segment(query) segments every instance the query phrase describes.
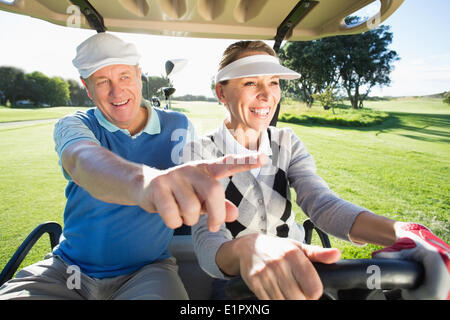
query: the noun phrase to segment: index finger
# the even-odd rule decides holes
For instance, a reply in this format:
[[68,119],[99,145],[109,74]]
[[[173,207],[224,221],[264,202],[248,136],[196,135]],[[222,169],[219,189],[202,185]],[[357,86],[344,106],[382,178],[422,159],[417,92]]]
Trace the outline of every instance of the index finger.
[[218,179],[231,176],[239,172],[247,171],[255,168],[262,167],[266,163],[268,158],[265,154],[259,153],[260,154],[244,155],[229,155],[221,158],[217,161],[208,164],[207,169],[209,173],[213,178]]

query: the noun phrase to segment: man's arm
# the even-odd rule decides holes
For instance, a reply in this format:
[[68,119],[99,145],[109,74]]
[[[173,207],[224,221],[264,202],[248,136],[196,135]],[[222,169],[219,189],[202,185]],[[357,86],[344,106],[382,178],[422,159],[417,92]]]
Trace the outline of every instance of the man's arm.
[[115,203],[125,205],[137,205],[138,190],[141,190],[144,185],[144,165],[134,163],[126,160],[120,157],[108,150],[91,141],[80,141],[70,144],[64,151],[61,158],[62,166],[71,177],[75,183],[81,186],[94,197],[105,202]]
[[137,205],[149,212],[158,212],[168,227],[173,228],[179,227],[183,223],[189,225],[197,224],[200,214],[208,213],[208,226],[211,231],[217,231],[222,223],[234,220],[237,216],[237,207],[225,201],[225,193],[218,179],[243,171],[249,170],[263,165],[266,160],[263,155],[256,156],[228,156],[217,160],[193,162],[166,170],[155,169],[142,164],[137,164],[124,159],[90,141],[79,141],[71,144],[63,152],[61,159],[62,164],[67,173],[72,177],[73,181],[82,187],[94,197],[102,201],[128,205]]

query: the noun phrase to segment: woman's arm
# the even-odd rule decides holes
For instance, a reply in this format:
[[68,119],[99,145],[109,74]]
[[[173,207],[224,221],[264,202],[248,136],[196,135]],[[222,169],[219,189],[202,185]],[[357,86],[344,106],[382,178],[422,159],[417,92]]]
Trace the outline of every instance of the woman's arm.
[[349,236],[352,241],[358,243],[370,243],[383,246],[390,246],[394,244],[396,240],[394,225],[395,225],[396,221],[385,217],[374,214],[370,212],[364,211],[357,216],[353,225],[351,228]]
[[369,210],[342,199],[333,192],[326,183],[316,172],[316,166],[313,158],[306,149],[305,145],[301,141],[291,130],[286,130],[283,135],[280,134],[280,143],[290,147],[290,155],[288,172],[287,172],[290,185],[295,191],[297,195],[297,203],[316,226],[325,232],[344,240],[351,241],[349,237],[351,227],[354,223],[357,216],[362,212]]

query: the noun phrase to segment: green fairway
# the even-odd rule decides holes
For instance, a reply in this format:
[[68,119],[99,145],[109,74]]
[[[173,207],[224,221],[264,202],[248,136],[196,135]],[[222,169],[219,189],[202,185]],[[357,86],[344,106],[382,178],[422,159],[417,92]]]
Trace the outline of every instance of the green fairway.
[[0,123],[4,122],[8,122],[29,120],[33,120],[50,119],[59,118],[67,114],[74,112],[74,110],[83,109],[88,109],[84,107],[63,107],[41,108],[7,108],[0,105]]
[[[2,155],[0,161],[0,264],[2,268],[29,232],[40,223],[49,220],[54,220],[62,223],[62,210],[65,201],[64,192],[65,183],[60,173],[57,156],[53,149],[52,129],[54,124],[47,124],[29,125],[18,127],[0,127],[0,149]],[[34,250],[25,263],[32,262],[42,258],[44,252],[48,251],[48,236],[44,241],[40,241],[37,250]]]
[[[386,101],[368,102],[364,106],[389,113],[390,117],[381,125],[365,128],[357,128],[279,123],[280,127],[290,126],[303,142],[316,161],[318,172],[328,183],[333,190],[343,198],[365,207],[378,214],[385,215],[398,220],[419,222],[430,227],[436,234],[449,243],[450,145],[450,109],[437,99],[411,99]],[[42,123],[0,128],[0,269],[4,266],[16,249],[32,229],[41,222],[51,220],[62,223],[62,215],[65,201],[64,190],[66,183],[62,176],[53,144],[53,123]],[[225,113],[223,107],[216,103],[194,102],[175,102],[171,103],[174,109],[186,113],[196,127],[198,135],[205,134],[220,125]],[[331,237],[333,246],[341,248],[346,258],[368,258],[375,246],[355,247]],[[46,237],[23,264],[29,264],[42,258],[49,249]],[[32,112],[19,117],[8,121],[31,120]],[[305,218],[298,207],[294,207],[299,222]],[[4,121],[5,109],[0,107],[0,121]],[[52,108],[39,110],[53,112]]]
[[[449,242],[450,174],[450,109],[438,100],[408,100],[388,101],[381,111],[390,112],[390,118],[381,125],[362,129],[353,128],[295,125],[281,123],[280,126],[291,126],[296,134],[304,141],[308,150],[315,158],[319,174],[325,179],[333,190],[343,198],[369,209],[378,214],[402,221],[412,221],[419,222],[429,227],[439,236]],[[361,248],[355,247],[332,237],[332,245],[342,249],[345,257],[367,258],[376,247],[371,245]],[[382,102],[376,102],[376,106],[381,109]],[[301,215],[300,210],[296,208],[297,212]]]

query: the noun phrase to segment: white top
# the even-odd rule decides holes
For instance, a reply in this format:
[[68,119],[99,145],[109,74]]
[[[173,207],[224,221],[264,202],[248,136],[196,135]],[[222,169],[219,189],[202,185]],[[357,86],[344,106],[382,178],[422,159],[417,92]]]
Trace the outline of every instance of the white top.
[[[237,141],[226,126],[224,121],[222,125],[218,130],[217,134],[221,141],[225,144],[223,150],[227,150],[225,154],[239,154],[243,155],[259,153],[259,152],[263,153],[268,156],[268,157],[272,155],[272,149],[271,149],[267,131],[263,132],[260,137],[260,144],[257,150],[252,150],[248,149],[237,142]],[[250,170],[255,178],[260,174],[261,168],[256,168],[251,170]]]
[[[324,180],[316,174],[316,167],[313,159],[299,138],[294,134],[290,128],[281,128],[269,127],[268,133],[262,136],[261,145],[258,151],[268,151],[266,145],[270,144],[271,154],[268,161],[257,175],[249,172],[241,172],[234,175],[220,180],[227,198],[238,207],[239,217],[235,222],[223,224],[218,232],[213,233],[208,230],[206,215],[202,215],[198,223],[192,227],[192,234],[195,250],[201,267],[211,276],[219,278],[228,278],[219,269],[215,262],[215,258],[218,250],[222,244],[235,238],[252,233],[259,233],[286,237],[300,241],[304,241],[304,229],[297,224],[295,214],[291,211],[290,188],[294,190],[297,196],[296,201],[302,210],[311,220],[315,225],[325,232],[350,242],[349,233],[357,215],[361,212],[369,210],[344,200],[332,192]],[[211,134],[187,143],[183,150],[183,160],[216,159],[227,154],[233,153],[233,148],[241,148],[248,153],[253,151],[239,146],[227,128],[223,126]]]

